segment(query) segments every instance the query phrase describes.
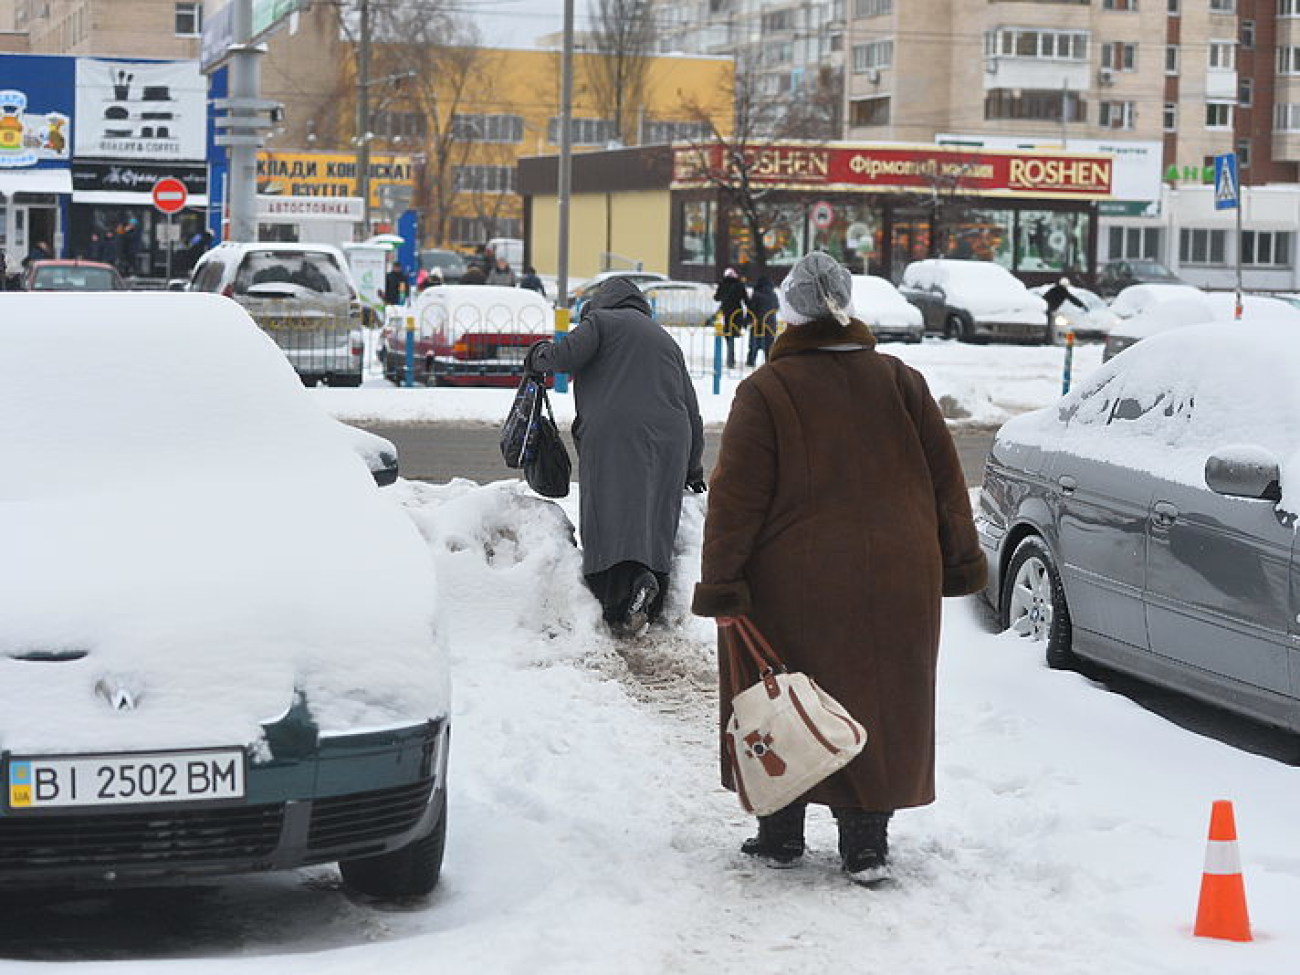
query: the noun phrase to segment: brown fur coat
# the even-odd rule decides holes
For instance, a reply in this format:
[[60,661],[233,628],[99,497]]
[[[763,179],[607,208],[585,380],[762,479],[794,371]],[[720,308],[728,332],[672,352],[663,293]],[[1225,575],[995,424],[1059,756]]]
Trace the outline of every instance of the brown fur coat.
[[[877,350],[869,328],[854,319],[846,328],[831,320],[788,328],[772,347],[770,362],[739,384],[711,481],[701,577],[692,608],[702,616],[750,615],[791,669],[806,672],[868,727],[868,746],[852,763],[805,795],[809,802],[879,811],[926,804],[934,800],[934,696],[942,597],[974,593],[985,585],[986,565],[976,537],[964,478],[949,430],[920,373]],[[723,643],[719,656],[722,726],[729,718],[731,696],[757,678],[749,667],[734,674]],[[723,785],[733,787],[724,762]]]

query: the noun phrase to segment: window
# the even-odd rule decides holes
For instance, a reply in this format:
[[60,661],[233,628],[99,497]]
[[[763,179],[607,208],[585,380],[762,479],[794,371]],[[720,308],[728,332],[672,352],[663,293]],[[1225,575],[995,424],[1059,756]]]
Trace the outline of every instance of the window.
[[1163,121],[1162,126],[1164,132],[1177,132],[1177,103],[1164,103],[1163,110]]
[[1277,15],[1280,17],[1295,17],[1300,16],[1300,0],[1278,0],[1277,7]]
[[1180,49],[1178,45],[1167,45],[1165,51],[1165,75],[1178,75],[1180,68]]
[[1208,45],[1208,65],[1210,69],[1230,71],[1235,70],[1235,42],[1219,41],[1210,41]]
[[1135,11],[1139,8],[1137,0],[1103,0],[1102,6],[1104,10],[1127,11]]
[[426,132],[426,118],[422,113],[412,112],[396,112],[381,110],[371,114],[370,120],[371,130],[377,137],[389,140],[422,140]]
[[850,107],[851,115],[851,126],[877,126],[888,125],[890,121],[890,97],[885,97],[853,100]]
[[887,68],[892,65],[893,51],[893,40],[883,40],[854,46],[853,51],[853,71],[858,74],[872,69]]
[[1243,231],[1241,237],[1241,260],[1243,264],[1257,266],[1289,267],[1292,241],[1292,233],[1287,231]]
[[524,124],[522,116],[507,114],[466,114],[456,113],[452,119],[452,138],[458,141],[517,144],[523,142]]
[[1159,260],[1161,228],[1145,227],[1133,227],[1111,226],[1108,231],[1108,260],[1129,260],[1138,259]]
[[1255,46],[1255,40],[1256,24],[1254,20],[1241,20],[1239,28],[1239,42],[1242,49],[1247,50],[1253,50]]
[[859,18],[867,18],[881,16],[893,13],[893,0],[855,0],[854,7],[854,17]]
[[764,12],[761,19],[763,32],[786,31],[793,31],[795,27],[795,11],[790,9]]
[[985,52],[987,56],[1000,56],[1052,60],[1083,61],[1088,59],[1088,33],[1084,31],[1063,31],[1013,28],[1001,28],[985,34]]
[[1300,104],[1294,103],[1277,103],[1274,107],[1274,129],[1278,131],[1300,131]]
[[470,165],[454,167],[454,191],[459,192],[510,193],[515,191],[515,166]]
[[1240,78],[1239,84],[1238,104],[1242,107],[1248,108],[1253,106],[1253,79],[1249,78]]
[[1225,254],[1227,231],[1220,229],[1204,229],[1184,228],[1180,230],[1179,251],[1179,261],[1184,264],[1224,264]]
[[1251,141],[1248,139],[1237,140],[1235,147],[1235,155],[1236,153],[1239,168],[1244,170],[1250,168],[1251,156]]
[[498,218],[494,220],[465,217],[453,217],[451,223],[451,235],[453,243],[464,245],[476,245],[495,237],[520,237],[522,233],[522,221],[518,218]]
[[1205,123],[1207,128],[1216,129],[1232,127],[1233,111],[1233,105],[1229,102],[1208,102],[1206,106]]
[[1167,13],[1171,16],[1176,16],[1180,14],[1180,0],[1167,0]]
[[714,264],[714,251],[716,239],[717,204],[711,201],[686,201],[681,204],[681,213],[679,251],[682,263],[710,265]]
[[1278,46],[1276,57],[1276,72],[1281,75],[1293,75],[1300,74],[1300,47],[1292,46]]
[[175,6],[175,34],[179,36],[197,36],[202,34],[202,2],[177,2]]
[[1209,9],[1211,13],[1227,14],[1231,14],[1235,13],[1236,7],[1236,0],[1209,0]]
[[648,144],[661,144],[681,141],[690,142],[704,141],[711,138],[713,130],[707,122],[685,122],[646,120],[642,127],[641,142]]
[[1065,121],[1086,121],[1086,104],[1077,93],[1071,92],[1064,99],[1062,90],[1040,90],[994,89],[987,93],[985,101],[985,119],[1032,119],[1062,121],[1063,103],[1066,112]]
[[1134,71],[1136,67],[1136,45],[1131,43],[1109,42],[1101,45],[1101,67],[1117,71]]
[[[571,118],[570,123],[570,136],[572,144],[587,146],[603,146],[617,139],[617,134],[612,121],[605,119],[589,119]],[[560,117],[551,117],[548,127],[548,141],[552,144],[560,144]]]
[[1131,101],[1101,101],[1098,107],[1098,123],[1101,127],[1122,130],[1132,130],[1135,126],[1135,103]]

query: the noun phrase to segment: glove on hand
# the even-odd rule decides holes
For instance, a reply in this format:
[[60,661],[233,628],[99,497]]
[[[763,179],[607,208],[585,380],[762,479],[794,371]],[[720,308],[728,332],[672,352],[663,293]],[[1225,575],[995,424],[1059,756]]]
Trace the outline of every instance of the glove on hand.
[[687,489],[697,494],[703,493],[708,489],[702,476],[697,477],[688,478],[685,485]]

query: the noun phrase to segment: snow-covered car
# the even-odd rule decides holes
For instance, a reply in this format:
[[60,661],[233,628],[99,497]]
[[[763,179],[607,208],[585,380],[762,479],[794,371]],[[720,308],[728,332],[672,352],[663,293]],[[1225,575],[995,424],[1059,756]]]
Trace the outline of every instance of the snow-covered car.
[[1135,284],[1148,283],[1176,285],[1186,283],[1164,265],[1152,259],[1122,259],[1108,262],[1101,267],[1097,277],[1097,292],[1104,297],[1113,297]]
[[867,324],[878,339],[887,340],[893,339],[916,343],[920,342],[924,333],[924,322],[919,308],[905,299],[889,280],[878,276],[852,275],[852,298],[856,317]]
[[570,307],[574,309],[574,321],[580,314],[582,305],[606,282],[615,278],[625,278],[640,286],[657,281],[669,281],[666,275],[656,272],[637,270],[610,270],[600,272],[576,285],[571,285],[568,297]]
[[922,311],[926,332],[970,342],[997,340],[1044,343],[1050,340],[1045,301],[1028,290],[1021,281],[1000,265],[987,261],[938,258],[920,260],[907,265],[899,285],[899,292]]
[[359,386],[363,378],[365,312],[348,261],[338,248],[322,244],[242,243],[225,241],[202,255],[191,273],[189,290],[222,294],[240,304],[263,330],[274,339],[306,385]]
[[1015,417],[999,430],[987,461],[977,512],[977,528],[990,565],[989,597],[1006,628],[1044,645],[1050,665],[1067,666],[1076,657],[1089,658],[1258,719],[1300,732],[1300,686],[1293,671],[1300,610],[1300,554],[1294,526],[1300,507],[1300,347],[1293,322],[1262,317],[1254,323],[1219,320],[1153,336],[1095,371],[1053,406]]
[[[1052,324],[1052,341],[1057,344],[1064,344],[1068,332],[1073,332],[1077,341],[1104,340],[1118,320],[1118,316],[1100,296],[1088,289],[1072,285],[1069,289],[1071,294],[1083,304],[1081,308],[1067,300],[1054,312]],[[1054,285],[1046,284],[1030,289],[1041,298]]]
[[381,331],[380,340],[385,377],[398,386],[404,381],[406,366],[406,322],[409,315],[415,326],[415,344],[412,368],[415,384],[507,386],[517,385],[522,377],[524,357],[532,344],[554,332],[553,308],[543,296],[528,289],[486,285],[447,285],[430,287],[418,294],[410,306],[393,312]]
[[[1217,321],[1235,321],[1235,292],[1203,292],[1192,287],[1175,293],[1163,294],[1161,300],[1146,304],[1141,312],[1121,319],[1107,336],[1103,353],[1103,361],[1107,361],[1128,347],[1156,333],[1187,325]],[[1300,328],[1300,310],[1281,300],[1262,296],[1242,295],[1242,321],[1252,321],[1263,318],[1292,322],[1295,328]],[[1140,285],[1139,288],[1181,288],[1185,286]]]
[[674,280],[658,281],[654,280],[638,284],[651,305],[653,317],[664,327],[710,326],[718,310],[718,303],[713,300],[714,286],[698,282]]
[[[23,363],[0,388],[0,671],[0,888],[136,884],[338,862],[346,884],[372,895],[417,895],[437,884],[444,846],[450,686],[431,553],[402,507],[382,494],[358,452],[384,454],[383,440],[352,434],[318,408],[281,352],[238,305],[214,294],[20,294],[5,298],[5,349]],[[79,355],[48,356],[51,328]],[[177,369],[178,362],[202,362],[203,369]]]

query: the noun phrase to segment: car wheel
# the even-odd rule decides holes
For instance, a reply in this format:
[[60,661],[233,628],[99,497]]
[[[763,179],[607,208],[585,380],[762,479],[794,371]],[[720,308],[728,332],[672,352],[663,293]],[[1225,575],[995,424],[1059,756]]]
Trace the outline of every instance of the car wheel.
[[1043,540],[1037,536],[1029,536],[1020,542],[1014,552],[1002,583],[1001,622],[1003,627],[1031,640],[1045,643],[1045,658],[1050,667],[1060,669],[1071,667],[1076,662],[1071,648],[1072,629],[1064,591],[1054,559]]
[[359,373],[355,374],[332,374],[328,380],[328,385],[332,387],[357,387],[361,386],[363,379],[363,375]]
[[961,316],[955,312],[949,314],[945,319],[943,336],[948,339],[962,339],[965,330]]
[[384,898],[419,896],[429,893],[438,885],[445,849],[447,813],[446,791],[442,790],[437,821],[429,833],[407,845],[389,853],[367,858],[340,862],[339,867],[345,884],[358,892],[370,896]]

